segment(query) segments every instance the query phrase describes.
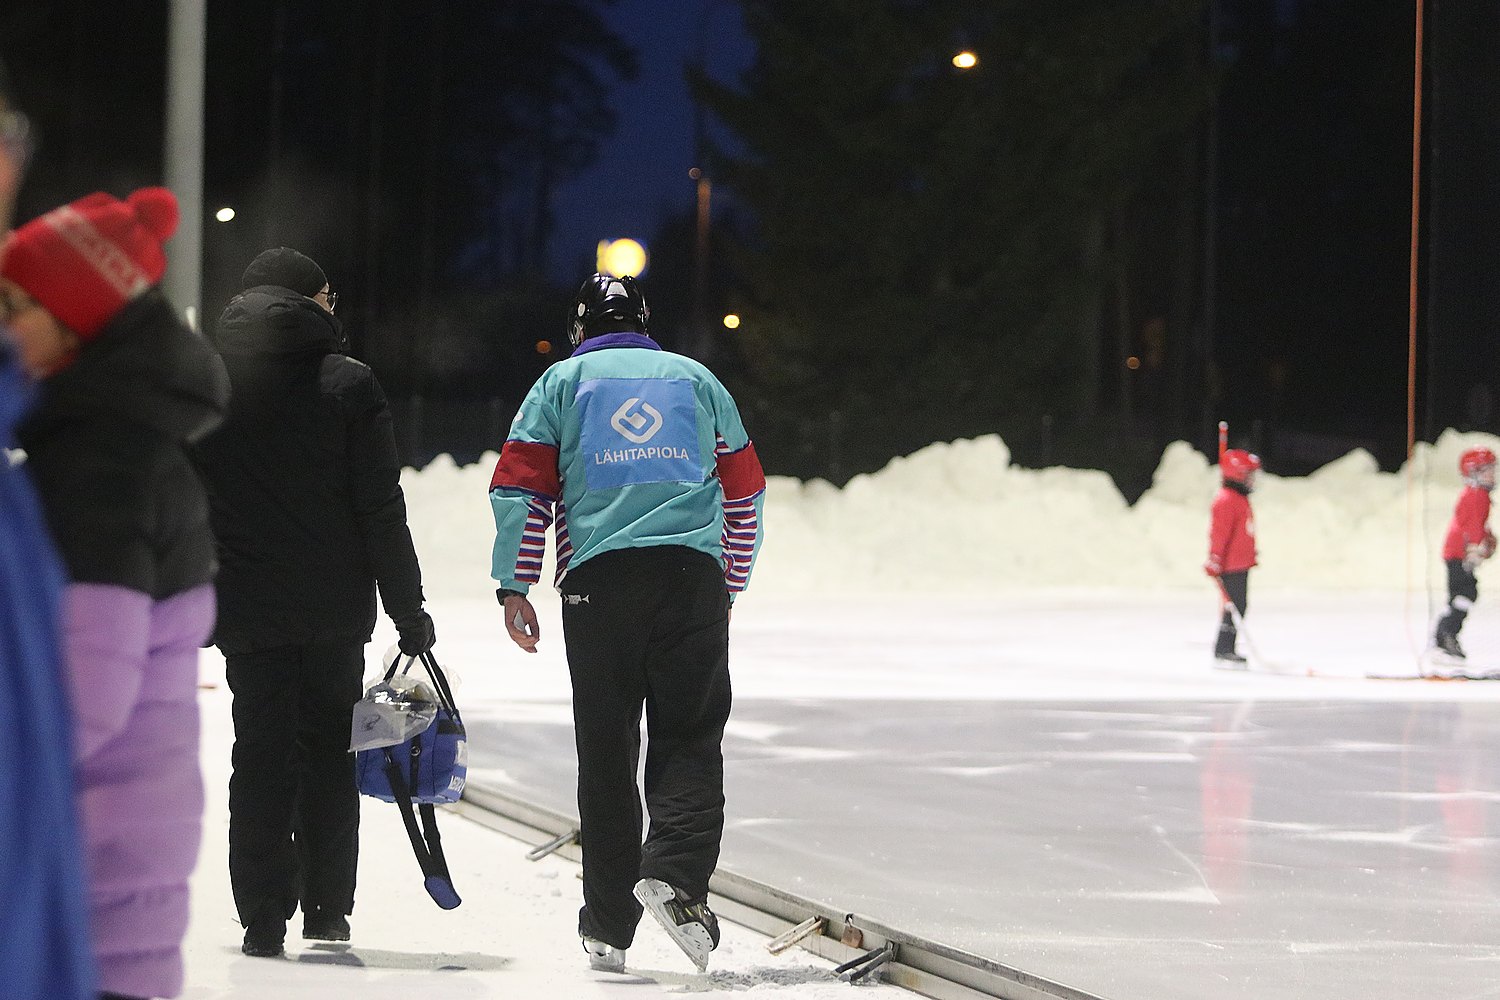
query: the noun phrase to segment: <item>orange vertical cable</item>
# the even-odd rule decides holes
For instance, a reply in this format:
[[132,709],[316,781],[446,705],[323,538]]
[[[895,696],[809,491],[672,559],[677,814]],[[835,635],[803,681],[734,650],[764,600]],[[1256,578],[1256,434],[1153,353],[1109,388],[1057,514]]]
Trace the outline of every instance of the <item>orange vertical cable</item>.
[[1420,178],[1423,89],[1424,0],[1415,0],[1415,44],[1413,101],[1409,283],[1407,417],[1406,467],[1407,533],[1406,556],[1408,587],[1407,614],[1408,634],[1411,641],[1410,596],[1410,582],[1413,578],[1412,502],[1416,412],[1415,401],[1416,387],[1418,267],[1420,208]]
[[1407,459],[1409,464],[1414,451],[1415,437],[1415,414],[1418,296],[1418,267],[1420,207],[1420,171],[1423,83],[1424,0],[1416,0],[1412,157],[1412,171],[1409,274],[1407,431]]

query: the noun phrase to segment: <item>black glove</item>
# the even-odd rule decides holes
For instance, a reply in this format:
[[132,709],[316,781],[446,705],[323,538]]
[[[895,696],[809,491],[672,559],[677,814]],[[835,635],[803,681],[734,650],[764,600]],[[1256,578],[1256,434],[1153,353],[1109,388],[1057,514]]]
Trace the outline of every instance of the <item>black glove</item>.
[[424,611],[419,610],[414,614],[394,622],[399,636],[398,645],[401,653],[408,656],[418,656],[430,650],[435,642],[435,628],[431,616]]

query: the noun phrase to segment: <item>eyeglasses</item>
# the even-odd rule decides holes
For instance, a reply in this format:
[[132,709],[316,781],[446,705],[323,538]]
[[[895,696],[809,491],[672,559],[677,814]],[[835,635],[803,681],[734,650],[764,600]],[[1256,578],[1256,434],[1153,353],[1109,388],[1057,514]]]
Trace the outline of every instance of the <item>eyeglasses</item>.
[[322,290],[313,296],[315,299],[321,296],[326,303],[328,311],[331,313],[335,310],[339,295],[337,292],[329,290]]
[[24,169],[34,149],[30,121],[23,113],[13,110],[0,111],[0,144],[8,155],[16,162],[18,168]]

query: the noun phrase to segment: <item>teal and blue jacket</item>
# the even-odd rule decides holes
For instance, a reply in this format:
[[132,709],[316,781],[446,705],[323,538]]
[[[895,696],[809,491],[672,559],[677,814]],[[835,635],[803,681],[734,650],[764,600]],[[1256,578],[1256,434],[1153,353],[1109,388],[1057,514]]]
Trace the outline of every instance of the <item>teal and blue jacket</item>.
[[663,350],[649,337],[634,333],[610,333],[586,339],[569,358],[549,368],[531,389],[515,417],[492,478],[489,495],[496,527],[491,574],[503,589],[524,593],[539,580],[547,526],[555,526],[557,585],[573,566],[607,551],[665,545],[687,546],[719,559],[731,597],[746,588],[761,541],[765,476],[732,397],[709,370],[692,359]]

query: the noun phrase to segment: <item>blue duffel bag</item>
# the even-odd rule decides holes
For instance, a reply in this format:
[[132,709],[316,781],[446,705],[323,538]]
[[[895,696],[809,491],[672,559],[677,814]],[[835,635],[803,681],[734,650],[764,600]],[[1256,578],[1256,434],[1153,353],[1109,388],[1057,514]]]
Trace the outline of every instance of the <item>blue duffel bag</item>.
[[[406,658],[405,673],[418,658],[431,678],[438,705],[435,718],[422,733],[394,745],[359,750],[356,754],[356,776],[360,793],[398,805],[415,855],[423,871],[426,890],[440,907],[451,910],[462,902],[452,884],[436,823],[434,805],[459,801],[467,774],[466,732],[446,678],[430,652],[417,657]],[[401,661],[399,656],[385,673],[384,683],[389,685]],[[417,812],[422,820],[418,829]]]

